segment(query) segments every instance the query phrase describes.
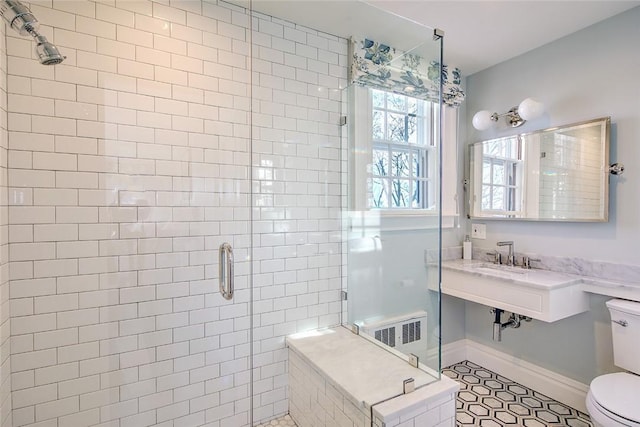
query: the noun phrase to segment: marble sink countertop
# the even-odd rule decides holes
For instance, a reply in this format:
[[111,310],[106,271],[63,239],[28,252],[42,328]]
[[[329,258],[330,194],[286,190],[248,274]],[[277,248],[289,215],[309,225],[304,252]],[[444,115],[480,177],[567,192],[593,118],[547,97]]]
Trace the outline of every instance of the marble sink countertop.
[[297,334],[287,337],[287,343],[290,349],[313,365],[324,374],[327,378],[347,395],[352,396],[354,400],[368,408],[377,403],[395,396],[403,394],[403,379],[414,378],[416,388],[437,381],[435,377],[424,371],[411,366],[406,362],[375,344],[354,334],[342,326],[329,329],[319,330],[309,334]]
[[[632,300],[640,302],[640,286],[638,272],[633,269],[621,267],[615,271],[604,271],[616,276],[615,279],[606,278],[571,272],[562,272],[536,268],[526,269],[519,267],[499,266],[485,260],[475,259],[470,260],[456,259],[450,259],[442,262],[442,268],[454,271],[461,271],[469,274],[494,278],[498,278],[524,286],[548,289],[554,289],[579,284],[583,291],[591,293]],[[579,269],[588,272],[593,269]]]
[[501,265],[497,265],[481,260],[470,260],[456,259],[458,260],[442,261],[442,268],[457,271],[462,271],[473,275],[497,278],[524,286],[547,289],[556,289],[581,283],[583,277],[576,275],[556,272],[547,270],[533,269],[526,269],[519,267],[513,267]]

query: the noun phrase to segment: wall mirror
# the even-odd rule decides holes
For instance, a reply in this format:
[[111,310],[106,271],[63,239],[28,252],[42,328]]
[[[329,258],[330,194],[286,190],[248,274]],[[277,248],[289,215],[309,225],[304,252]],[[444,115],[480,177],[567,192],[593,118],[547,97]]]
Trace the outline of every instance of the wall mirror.
[[522,134],[478,142],[470,145],[470,218],[548,221],[602,222],[608,221],[609,146],[610,142],[610,117],[605,117],[583,122]]

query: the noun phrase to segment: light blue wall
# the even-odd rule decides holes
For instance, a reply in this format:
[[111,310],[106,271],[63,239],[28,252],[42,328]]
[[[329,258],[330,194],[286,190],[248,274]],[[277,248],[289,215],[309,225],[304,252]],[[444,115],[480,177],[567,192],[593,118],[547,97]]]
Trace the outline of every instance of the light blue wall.
[[[640,225],[640,27],[640,6],[467,78],[467,143],[514,133],[511,129],[502,128],[479,132],[471,126],[471,115],[482,109],[503,112],[527,97],[537,98],[546,105],[547,111],[543,117],[524,125],[519,131],[528,131],[605,116],[612,117],[611,160],[624,162],[626,169],[623,176],[611,179],[610,219],[608,223],[544,223],[487,221],[487,239],[474,241],[476,247],[493,248],[497,240],[515,240],[516,250],[639,265]],[[535,321],[517,330],[507,330],[501,343],[491,342],[491,316],[486,307],[466,302],[465,319],[466,337],[585,383],[601,373],[613,370],[609,316],[604,304],[608,297],[592,296],[590,312],[551,324]],[[470,222],[465,220],[465,229],[470,230]]]

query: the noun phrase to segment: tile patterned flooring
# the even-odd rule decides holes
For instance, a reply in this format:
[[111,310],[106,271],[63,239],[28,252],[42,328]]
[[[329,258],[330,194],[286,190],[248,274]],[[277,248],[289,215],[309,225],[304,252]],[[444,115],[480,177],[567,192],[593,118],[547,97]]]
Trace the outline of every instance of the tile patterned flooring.
[[457,400],[457,410],[456,423],[457,427],[473,426],[492,427],[519,426],[530,427],[557,427],[561,426],[580,427],[592,427],[589,416],[497,374],[471,362],[465,361],[443,369],[443,374],[459,382],[461,387]]
[[[459,382],[461,387],[457,399],[457,414],[456,427],[480,426],[485,427],[559,427],[563,426],[578,427],[593,427],[588,415],[569,407],[497,374],[469,361],[465,361],[443,369],[443,374]],[[297,426],[288,414],[281,418],[262,424],[256,427]]]
[[264,424],[261,424],[255,427],[291,427],[291,426],[295,427],[296,425],[289,415],[286,415],[282,417],[275,420],[270,421]]

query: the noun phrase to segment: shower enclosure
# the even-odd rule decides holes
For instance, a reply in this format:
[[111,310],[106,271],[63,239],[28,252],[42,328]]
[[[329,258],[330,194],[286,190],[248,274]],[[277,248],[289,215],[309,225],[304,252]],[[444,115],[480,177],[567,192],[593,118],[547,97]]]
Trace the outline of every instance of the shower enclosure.
[[345,291],[347,298],[343,322],[391,352],[432,374],[434,380],[440,377],[440,305],[441,171],[442,154],[441,127],[442,34],[437,30],[404,26],[400,35],[395,23],[381,18],[381,35],[388,37],[396,28],[396,34],[392,41],[376,40],[369,35],[351,38],[350,84],[343,92],[343,104],[346,120],[344,141],[346,191],[344,204],[345,234]]
[[[0,414],[2,426],[251,426],[287,413],[287,334],[348,323],[361,325],[362,332],[376,323],[418,312],[420,327],[414,324],[407,337],[420,337],[411,352],[438,377],[439,302],[438,279],[438,104],[432,97],[418,109],[429,124],[429,159],[421,196],[423,211],[388,217],[380,209],[356,208],[350,203],[352,144],[340,122],[346,111],[349,35],[374,38],[382,30],[406,38],[394,46],[440,64],[440,43],[430,31],[395,19],[364,3],[344,1],[340,37],[303,22],[311,4],[289,3],[291,10],[301,9],[295,22],[224,1],[157,2],[153,1],[96,2],[80,1],[24,3],[40,21],[40,30],[67,60],[45,68],[35,60],[31,42],[3,26],[0,49],[0,88],[7,101],[0,104],[1,204],[0,311]],[[383,21],[370,34],[349,32],[359,14],[374,13]],[[412,121],[413,107],[406,108],[403,121]]]

